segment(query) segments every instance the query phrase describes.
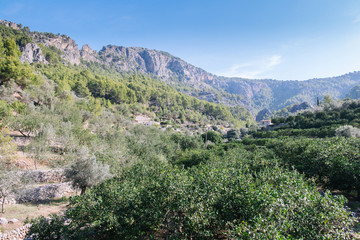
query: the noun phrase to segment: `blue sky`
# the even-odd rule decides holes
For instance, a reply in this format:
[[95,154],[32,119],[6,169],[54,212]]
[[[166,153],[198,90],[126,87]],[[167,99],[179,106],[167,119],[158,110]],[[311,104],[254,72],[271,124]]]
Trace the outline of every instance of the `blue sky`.
[[299,80],[340,75],[349,72],[360,70],[360,1],[356,0],[159,0],[120,0],[116,1],[106,0],[99,1],[85,0],[40,1],[24,0],[0,0],[0,18],[20,23],[35,31],[67,34],[77,42],[80,48],[85,42],[98,51],[105,45],[138,46],[166,51],[210,72],[220,75],[253,78],[270,78],[284,80]]

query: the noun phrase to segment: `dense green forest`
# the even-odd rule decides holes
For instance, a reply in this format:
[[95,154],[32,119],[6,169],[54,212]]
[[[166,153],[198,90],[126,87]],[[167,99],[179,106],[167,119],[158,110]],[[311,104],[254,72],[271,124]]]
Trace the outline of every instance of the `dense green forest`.
[[[0,25],[1,34],[0,49],[0,119],[1,123],[0,148],[1,179],[18,170],[13,156],[17,149],[8,132],[16,130],[31,141],[23,150],[31,155],[35,164],[45,164],[50,167],[66,168],[74,187],[81,189],[81,195],[71,196],[65,213],[29,220],[32,224],[29,234],[34,239],[351,239],[357,219],[350,212],[348,200],[359,200],[360,191],[359,172],[360,151],[358,138],[340,131],[344,125],[359,127],[358,117],[359,101],[335,102],[325,98],[322,108],[285,118],[273,119],[274,124],[283,126],[270,131],[255,130],[255,126],[245,131],[243,141],[236,140],[236,131],[243,132],[240,128],[253,123],[248,112],[242,107],[230,107],[199,100],[181,93],[159,81],[143,75],[120,74],[107,67],[96,64],[84,64],[73,66],[63,62],[60,51],[54,48],[40,46],[50,65],[21,63],[19,47],[32,40],[27,35],[27,29],[15,30]],[[200,132],[187,129],[177,132],[170,128],[163,130],[156,126],[135,125],[131,117],[137,113],[147,114],[160,121],[168,120],[180,124],[188,121],[198,125],[213,124],[213,131]],[[224,137],[217,125],[229,124],[233,128]]]
[[234,125],[239,127],[251,122],[251,115],[247,110],[241,107],[226,107],[221,105],[199,100],[178,92],[173,88],[157,80],[141,75],[121,76],[110,69],[104,69],[104,66],[98,66],[89,63],[87,67],[66,67],[61,64],[47,65],[38,64],[36,70],[53,80],[58,84],[58,92],[68,91],[73,90],[78,97],[94,97],[109,105],[108,103],[125,105],[130,109],[138,110],[141,112],[151,112],[155,113],[157,119],[180,120],[182,124],[185,121],[190,121],[194,123],[205,123],[209,124],[213,123]]

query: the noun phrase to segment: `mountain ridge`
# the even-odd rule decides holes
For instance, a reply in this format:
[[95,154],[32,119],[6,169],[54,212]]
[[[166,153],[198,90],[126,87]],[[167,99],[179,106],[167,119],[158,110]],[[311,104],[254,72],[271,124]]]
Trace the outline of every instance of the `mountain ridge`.
[[[176,88],[180,91],[188,95],[194,96],[202,100],[224,104],[230,106],[235,106],[239,105],[245,107],[255,115],[259,111],[266,109],[273,111],[283,108],[292,104],[307,102],[314,105],[317,97],[328,95],[335,99],[345,98],[354,87],[360,85],[360,72],[354,72],[335,77],[323,78],[316,78],[302,81],[294,80],[285,81],[272,79],[251,79],[235,77],[227,77],[219,76],[210,73],[166,52],[142,47],[130,47],[111,45],[104,46],[100,51],[96,51],[86,44],[80,49],[74,40],[65,35],[57,35],[50,33],[28,32],[34,41],[33,45],[23,47],[28,49],[28,56],[22,56],[22,60],[30,62],[36,61],[45,63],[47,55],[42,58],[39,49],[42,45],[59,49],[65,64],[69,63],[73,65],[90,64],[105,65],[114,69],[120,73],[139,73],[154,77]],[[0,23],[16,29],[21,29],[21,25],[1,20]],[[32,54],[30,48],[37,52]]]

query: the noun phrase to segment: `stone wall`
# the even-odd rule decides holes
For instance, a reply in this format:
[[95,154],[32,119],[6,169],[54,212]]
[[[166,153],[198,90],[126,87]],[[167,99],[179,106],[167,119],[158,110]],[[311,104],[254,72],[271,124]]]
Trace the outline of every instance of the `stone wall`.
[[24,177],[30,181],[30,182],[39,183],[47,183],[64,182],[66,181],[66,177],[64,175],[64,169],[52,169],[48,170],[39,170],[27,171],[23,172]]
[[[31,224],[27,224],[23,226],[12,231],[5,233],[0,233],[0,240],[18,240],[27,239],[25,238],[31,226]],[[26,238],[29,240],[30,240],[30,238]]]
[[49,201],[50,199],[63,197],[66,194],[74,191],[70,182],[67,182],[63,183],[59,183],[41,186],[35,188],[18,191],[15,196],[17,204],[18,203],[23,203],[30,202],[35,203],[40,202]]
[[[64,169],[52,169],[50,170],[38,170],[18,172],[19,178],[24,178],[31,183],[35,183],[37,186],[29,187],[25,189],[20,189],[8,196],[5,200],[5,204],[10,205],[19,203],[23,203],[30,202],[35,203],[47,201],[54,198],[59,198],[64,196],[69,193],[75,192],[71,185],[71,182],[66,182],[66,179],[64,175]],[[51,184],[38,186],[40,183],[53,183]]]

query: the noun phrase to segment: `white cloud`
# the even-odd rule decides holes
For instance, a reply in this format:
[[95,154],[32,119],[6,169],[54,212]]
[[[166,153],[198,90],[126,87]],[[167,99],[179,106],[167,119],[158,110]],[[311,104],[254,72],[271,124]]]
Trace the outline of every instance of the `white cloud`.
[[282,60],[282,57],[279,55],[275,55],[271,56],[268,60],[269,61],[268,63],[268,67],[271,68],[276,66],[280,64]]
[[231,67],[222,72],[218,73],[218,75],[220,75],[228,77],[233,77],[254,78],[263,78],[265,73],[269,71],[270,71],[277,66],[282,63],[282,56],[277,54],[269,57],[265,57],[257,60],[241,63],[232,65]]

